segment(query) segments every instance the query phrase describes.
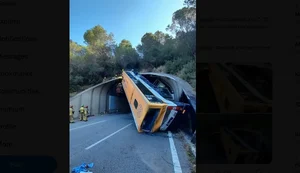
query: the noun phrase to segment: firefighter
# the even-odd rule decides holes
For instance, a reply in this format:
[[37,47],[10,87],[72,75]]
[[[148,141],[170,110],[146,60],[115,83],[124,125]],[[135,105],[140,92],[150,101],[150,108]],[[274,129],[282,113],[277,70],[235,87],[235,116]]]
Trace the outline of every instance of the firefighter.
[[74,114],[73,106],[71,104],[69,111],[69,115],[70,123],[74,123],[73,113]]
[[84,105],[82,105],[79,110],[80,116],[80,121],[82,121],[84,116]]
[[88,106],[86,106],[84,110],[83,122],[84,121],[88,121]]

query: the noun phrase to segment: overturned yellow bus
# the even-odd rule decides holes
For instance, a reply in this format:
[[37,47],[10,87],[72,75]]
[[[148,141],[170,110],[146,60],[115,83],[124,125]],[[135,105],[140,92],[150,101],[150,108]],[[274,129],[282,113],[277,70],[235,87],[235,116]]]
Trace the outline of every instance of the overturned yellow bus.
[[152,133],[161,130],[166,130],[170,125],[178,113],[185,113],[185,107],[189,105],[184,103],[171,101],[163,97],[151,84],[147,79],[137,73],[133,71],[122,71],[122,86],[130,106],[130,107],[135,123],[138,132],[148,132]]

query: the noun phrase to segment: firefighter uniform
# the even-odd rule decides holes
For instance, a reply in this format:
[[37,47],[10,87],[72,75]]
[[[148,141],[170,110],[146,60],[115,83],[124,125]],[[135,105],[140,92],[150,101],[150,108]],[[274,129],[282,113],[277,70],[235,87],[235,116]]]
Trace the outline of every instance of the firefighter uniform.
[[74,114],[73,106],[70,106],[69,111],[69,115],[70,123],[74,123],[73,113]]
[[84,121],[88,121],[88,106],[86,106],[84,110],[83,122]]
[[79,110],[80,116],[80,121],[82,121],[84,116],[84,105],[82,105]]

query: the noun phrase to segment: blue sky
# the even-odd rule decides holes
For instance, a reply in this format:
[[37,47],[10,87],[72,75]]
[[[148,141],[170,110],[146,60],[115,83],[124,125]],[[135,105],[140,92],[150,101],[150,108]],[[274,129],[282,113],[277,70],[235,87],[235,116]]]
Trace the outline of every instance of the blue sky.
[[70,0],[70,39],[78,43],[83,45],[83,35],[85,31],[99,24],[109,33],[113,32],[115,41],[119,44],[122,39],[126,39],[130,41],[134,47],[138,45],[143,35],[147,32],[151,32],[153,33],[158,30],[166,32],[165,28],[172,22],[172,14],[177,10],[183,7],[183,0]]

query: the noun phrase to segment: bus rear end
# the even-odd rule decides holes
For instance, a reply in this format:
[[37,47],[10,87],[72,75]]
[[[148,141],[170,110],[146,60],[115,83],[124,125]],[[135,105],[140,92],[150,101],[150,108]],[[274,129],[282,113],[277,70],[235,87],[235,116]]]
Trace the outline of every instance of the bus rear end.
[[164,131],[168,129],[168,128],[171,124],[175,118],[176,116],[180,115],[184,115],[189,105],[189,104],[184,103],[180,102],[174,102],[175,105],[169,105],[167,106],[167,110],[164,116],[163,124],[161,125],[160,130]]
[[152,133],[158,131],[161,126],[167,107],[167,105],[165,104],[154,104],[150,103],[146,114],[144,117],[141,127],[142,131],[145,132]]

